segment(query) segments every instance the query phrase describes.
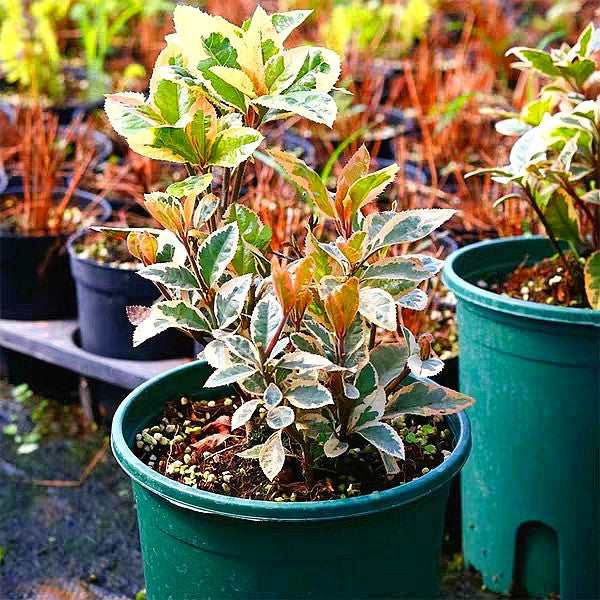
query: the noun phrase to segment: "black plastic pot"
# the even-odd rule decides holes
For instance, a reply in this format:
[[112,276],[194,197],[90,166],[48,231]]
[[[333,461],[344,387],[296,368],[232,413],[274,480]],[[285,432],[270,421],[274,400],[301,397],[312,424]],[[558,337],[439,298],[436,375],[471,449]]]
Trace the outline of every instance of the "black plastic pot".
[[139,276],[136,271],[114,267],[93,260],[80,258],[75,250],[75,245],[87,232],[80,232],[70,238],[67,245],[70,258],[72,272],[76,285],[81,344],[84,350],[106,357],[133,360],[157,360],[192,356],[192,340],[176,330],[169,330],[135,348],[132,344],[134,326],[129,323],[126,313],[126,307],[131,305],[150,306],[160,295],[153,283]]
[[[65,236],[46,236],[28,237],[7,232],[0,231],[0,318],[22,320],[41,320],[75,318],[76,314],[75,286],[70,272],[68,256],[64,244]],[[76,189],[72,201],[84,207],[96,201],[96,196]],[[99,200],[98,205],[102,210],[97,222],[107,221],[111,213],[110,205],[104,200]],[[8,187],[5,194],[19,195],[23,193],[22,187]],[[57,195],[65,192],[65,188],[57,188]]]

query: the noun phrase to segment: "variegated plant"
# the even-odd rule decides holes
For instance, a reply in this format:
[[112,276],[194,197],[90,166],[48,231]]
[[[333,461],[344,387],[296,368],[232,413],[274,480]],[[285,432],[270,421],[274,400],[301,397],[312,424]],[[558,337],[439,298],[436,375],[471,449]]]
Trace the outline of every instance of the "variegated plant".
[[[599,82],[600,70],[591,55],[600,49],[600,32],[591,23],[584,30],[573,48],[564,47],[547,53],[536,49],[518,48],[511,50],[521,59],[520,68],[538,71],[551,78],[551,82],[529,106],[531,119],[527,122],[510,120],[500,122],[500,132],[508,134],[524,132],[515,142],[511,151],[509,165],[477,170],[467,176],[490,172],[496,181],[513,186],[514,190],[499,199],[497,203],[525,197],[542,223],[558,255],[562,258],[566,269],[572,271],[572,280],[582,285],[582,293],[591,308],[600,310],[600,103],[598,95],[600,89],[589,87],[589,82]],[[559,241],[566,242],[577,259],[574,267],[565,260]],[[585,100],[586,91],[594,99]]]
[[[437,374],[443,365],[431,350],[429,334],[416,339],[399,318],[402,308],[422,310],[428,300],[419,285],[439,272],[442,262],[428,255],[393,255],[389,249],[424,238],[454,214],[453,210],[416,210],[363,214],[363,209],[396,178],[397,165],[371,173],[369,152],[362,146],[340,173],[335,194],[329,191],[319,176],[300,160],[282,151],[270,150],[272,157],[338,232],[334,241],[317,239],[311,222],[302,249],[294,244],[294,257],[282,262],[269,249],[271,230],[238,201],[243,168],[262,139],[259,129],[265,121],[290,113],[330,123],[336,112],[329,95],[339,74],[338,57],[326,50],[309,47],[287,50],[282,45],[289,32],[307,16],[303,11],[269,16],[259,7],[250,21],[240,28],[193,8],[178,6],[175,11],[176,34],[158,59],[148,100],[127,93],[109,97],[106,108],[113,124],[136,151],[155,157],[186,162],[193,174],[163,192],[146,195],[145,206],[164,229],[126,230],[129,248],[144,264],[139,275],[155,282],[165,298],[150,308],[131,308],[130,315],[137,325],[133,339],[136,345],[170,327],[181,328],[206,345],[201,356],[214,368],[206,387],[233,386],[241,401],[232,418],[232,430],[245,425],[249,440],[256,440],[241,456],[257,460],[270,480],[282,470],[288,448],[299,450],[308,477],[318,456],[337,457],[345,452],[356,435],[378,448],[388,473],[398,472],[397,460],[405,458],[402,440],[391,423],[402,414],[443,415],[461,410],[472,402],[470,397],[411,378]],[[381,330],[398,333],[398,343],[380,343]]]

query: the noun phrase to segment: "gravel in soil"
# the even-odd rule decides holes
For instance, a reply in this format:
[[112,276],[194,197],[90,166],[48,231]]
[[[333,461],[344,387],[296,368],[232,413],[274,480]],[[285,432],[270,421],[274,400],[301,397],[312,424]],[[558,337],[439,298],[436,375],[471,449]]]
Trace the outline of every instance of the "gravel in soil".
[[283,470],[272,483],[264,475],[257,461],[238,457],[239,453],[266,440],[273,431],[265,425],[256,429],[247,441],[244,430],[231,431],[231,416],[240,402],[237,398],[211,400],[182,397],[167,402],[166,410],[157,418],[156,423],[137,434],[135,451],[140,459],[157,472],[181,483],[210,492],[257,500],[286,501],[308,501],[338,499],[363,495],[401,485],[425,474],[440,464],[451,453],[453,437],[442,418],[403,417],[393,424],[405,442],[406,461],[399,461],[400,472],[394,476],[387,476],[378,452],[358,436],[349,439],[351,449],[339,458],[331,460],[322,455],[315,464],[315,476],[312,483],[307,483],[303,477],[299,449],[291,444],[293,459],[288,459]]
[[73,247],[79,258],[90,260],[116,268],[132,270],[138,269],[142,266],[139,260],[135,259],[128,250],[127,243],[125,239],[109,236],[99,232],[93,232],[89,231]]
[[578,273],[581,267],[575,257],[570,253],[565,256],[570,269],[565,269],[564,262],[558,257],[548,258],[532,266],[521,265],[502,280],[493,279],[479,282],[479,287],[513,298],[544,304],[570,307],[587,308],[588,304],[582,291],[582,282],[570,274]]

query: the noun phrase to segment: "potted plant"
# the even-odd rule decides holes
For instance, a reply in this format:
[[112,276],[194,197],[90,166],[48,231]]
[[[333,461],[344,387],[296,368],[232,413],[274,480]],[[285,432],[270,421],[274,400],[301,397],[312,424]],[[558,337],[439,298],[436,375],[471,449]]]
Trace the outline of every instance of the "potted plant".
[[[335,197],[303,161],[277,149],[269,153],[335,227],[335,241],[318,240],[310,226],[304,246],[295,245],[289,258],[269,257],[270,230],[239,200],[244,169],[261,142],[263,124],[291,113],[331,125],[337,110],[330,93],[339,75],[339,59],[332,51],[308,46],[284,49],[284,40],[308,16],[305,11],[268,15],[260,6],[241,29],[192,7],[178,6],[174,14],[176,32],[157,60],[148,98],[128,92],[107,97],[106,110],[113,125],[139,153],[190,164],[191,177],[145,197],[145,207],[174,236],[167,242],[148,229],[128,231],[128,247],[145,265],[139,275],[158,284],[166,300],[132,312],[135,345],[171,327],[184,328],[205,344],[202,361],[173,370],[142,385],[123,402],[113,419],[112,450],[134,483],[149,598],[263,598],[434,597],[448,484],[466,459],[470,444],[468,420],[462,411],[472,399],[418,378],[437,373],[443,364],[431,351],[429,335],[417,339],[398,319],[399,307],[423,308],[427,297],[416,287],[440,270],[441,261],[426,255],[386,256],[388,248],[423,238],[454,214],[449,210],[420,210],[363,214],[362,209],[396,177],[396,164],[370,174],[368,151],[363,146],[340,173]],[[398,335],[395,343],[378,344],[382,329]],[[210,189],[222,169],[221,186]]]
[[2,159],[11,168],[10,173],[18,175],[0,197],[0,318],[31,320],[74,317],[76,313],[74,285],[70,273],[64,242],[68,236],[78,229],[107,219],[110,214],[110,207],[106,201],[76,189],[83,172],[92,162],[97,150],[83,141],[76,123],[61,132],[58,125],[58,118],[37,106],[24,111],[15,146],[4,148]]
[[165,332],[142,346],[132,347],[133,326],[128,322],[126,310],[129,305],[149,305],[160,296],[155,286],[149,281],[140,280],[136,273],[143,264],[128,252],[126,241],[117,237],[107,237],[97,232],[85,230],[74,235],[68,240],[67,247],[69,253],[71,270],[76,285],[80,342],[83,349],[98,355],[127,360],[160,360],[192,355],[192,344],[185,345],[185,340],[175,331]]
[[591,56],[599,47],[599,32],[589,25],[572,48],[565,46],[548,53],[530,48],[514,48],[521,68],[536,70],[552,80],[522,114],[528,118],[501,123],[502,131],[526,131],[512,146],[510,165],[489,170],[497,181],[514,187],[501,201],[524,198],[545,228],[547,237],[519,237],[483,242],[459,250],[446,264],[445,282],[457,297],[460,346],[460,389],[479,398],[472,414],[474,435],[486,444],[477,445],[462,475],[464,559],[482,572],[485,585],[495,591],[523,588],[534,596],[559,591],[564,598],[590,598],[600,596],[599,532],[600,510],[596,499],[599,482],[599,436],[596,420],[600,390],[600,210],[598,191],[600,156],[600,106],[593,90],[599,72]]

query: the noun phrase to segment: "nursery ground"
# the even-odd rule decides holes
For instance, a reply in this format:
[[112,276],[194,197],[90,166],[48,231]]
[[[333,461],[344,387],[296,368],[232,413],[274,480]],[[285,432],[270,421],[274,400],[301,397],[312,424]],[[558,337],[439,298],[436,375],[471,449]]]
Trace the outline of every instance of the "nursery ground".
[[[55,436],[41,441],[39,448],[29,453],[20,453],[13,436],[3,433],[7,425],[15,424],[21,431],[29,429],[31,406],[15,401],[10,387],[0,383],[0,598],[6,600],[133,600],[143,588],[142,566],[133,498],[128,480],[118,467],[107,446],[107,438],[102,432],[69,438]],[[444,576],[444,597],[448,600],[463,598],[491,600],[499,597],[482,590],[475,576],[458,572]],[[82,485],[75,485],[92,461],[95,465]]]

